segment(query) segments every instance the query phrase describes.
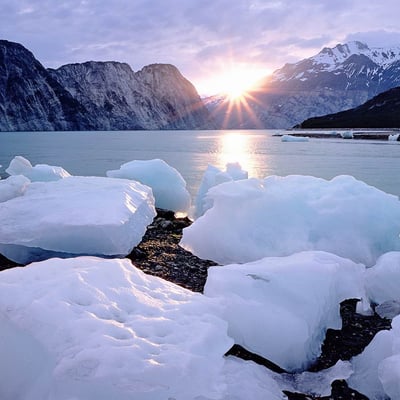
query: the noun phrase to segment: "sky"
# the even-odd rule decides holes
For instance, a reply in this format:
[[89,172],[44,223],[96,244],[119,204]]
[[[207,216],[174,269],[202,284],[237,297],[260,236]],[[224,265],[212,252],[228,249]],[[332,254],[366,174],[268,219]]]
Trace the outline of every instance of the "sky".
[[353,40],[365,41],[372,47],[381,47],[400,44],[400,0],[394,0],[164,0],[0,0],[0,38],[20,43],[30,50],[45,67],[56,68],[65,64],[92,60],[126,62],[136,71],[151,63],[169,63],[174,65],[194,84],[201,95],[216,94],[237,83],[247,84],[268,74],[289,62],[295,62],[318,53],[324,47],[330,47]]

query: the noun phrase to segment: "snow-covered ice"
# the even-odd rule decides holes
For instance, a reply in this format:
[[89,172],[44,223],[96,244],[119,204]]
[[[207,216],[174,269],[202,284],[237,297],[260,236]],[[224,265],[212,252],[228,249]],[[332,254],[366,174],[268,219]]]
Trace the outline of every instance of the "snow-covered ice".
[[186,249],[203,259],[210,259],[222,264],[247,262],[257,260],[267,256],[283,256],[306,250],[321,250],[330,252],[370,266],[374,264],[380,255],[387,252],[400,250],[400,202],[398,197],[385,193],[350,176],[338,176],[329,181],[309,176],[290,175],[285,177],[271,176],[264,179],[250,179],[224,183],[210,189],[206,197],[213,205],[205,214],[184,230],[181,245]]
[[12,176],[17,175],[22,175],[28,178],[31,182],[38,181],[54,181],[71,176],[68,172],[61,167],[57,166],[52,166],[45,164],[38,164],[34,166],[25,158],[21,156],[16,156],[11,161],[8,168],[6,170],[7,173]]
[[[28,185],[21,195],[0,203],[0,252],[8,258],[19,263],[25,263],[51,257],[55,255],[63,256],[83,254],[88,255],[126,256],[141,240],[147,227],[155,216],[154,201],[150,188],[139,183],[127,180],[97,177],[68,177],[54,182],[35,182]],[[7,183],[8,179],[1,183]]]
[[108,260],[92,257],[79,257],[71,259],[52,259],[0,272],[0,354],[0,370],[2,378],[0,396],[1,400],[76,399],[117,400],[216,399],[222,398],[226,389],[223,384],[225,363],[222,355],[232,346],[232,339],[228,337],[226,323],[217,317],[216,302],[200,294],[194,293],[159,278],[147,275],[133,266],[129,260]]
[[284,142],[308,142],[310,138],[306,137],[290,135],[286,135],[288,134],[281,136],[281,141]]
[[186,182],[178,171],[169,165],[165,161],[158,159],[151,160],[134,160],[121,165],[120,170],[111,170],[106,173],[108,177],[119,178],[123,178],[137,181],[152,188],[156,207],[179,212],[186,212],[190,209],[191,199],[190,195],[186,187]]
[[263,356],[283,368],[290,371],[301,370],[315,360],[320,352],[327,328],[341,329],[340,302],[349,298],[366,298],[363,283],[365,266],[326,252],[302,252],[286,257],[270,257],[243,265],[232,265],[220,267],[211,267],[208,271],[208,277],[204,291],[205,295],[218,299],[224,307],[222,316],[228,321],[230,335],[234,338],[236,343],[255,353]]
[[206,210],[212,207],[212,201],[208,202],[206,197],[207,193],[210,188],[225,182],[236,180],[248,179],[248,172],[242,169],[241,165],[238,163],[227,163],[225,171],[221,170],[215,166],[209,165],[208,166],[202,178],[198,191],[195,202],[195,218],[197,218],[204,214]]
[[388,137],[388,141],[399,141],[400,134],[392,134],[394,135],[389,135]]

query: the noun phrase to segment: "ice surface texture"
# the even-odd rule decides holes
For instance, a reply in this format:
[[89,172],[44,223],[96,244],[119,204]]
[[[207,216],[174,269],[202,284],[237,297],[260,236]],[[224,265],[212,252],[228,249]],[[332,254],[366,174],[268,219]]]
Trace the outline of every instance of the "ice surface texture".
[[[95,177],[69,177],[53,182],[34,182],[25,187],[22,181],[22,194],[0,204],[0,253],[19,264],[47,258],[56,255],[89,255],[126,256],[141,240],[147,227],[155,216],[154,201],[150,188],[137,182],[119,179]],[[3,184],[9,181],[11,177],[1,182]]]
[[134,160],[121,165],[120,170],[111,170],[106,173],[108,177],[131,179],[139,182],[152,188],[156,207],[169,210],[183,212],[187,212],[191,203],[190,195],[186,188],[186,182],[178,171],[174,168],[168,165],[164,160],[157,159],[151,160]]
[[271,176],[262,180],[252,179],[224,183],[210,189],[206,198],[213,202],[213,207],[189,227],[184,229],[181,245],[203,259],[210,259],[222,264],[250,262],[268,256],[284,256],[306,250],[324,250],[371,267],[382,253],[400,249],[400,202],[398,197],[387,194],[350,176],[338,176],[329,181],[315,177],[290,175],[286,177]]
[[303,369],[320,355],[321,346],[328,328],[341,329],[341,320],[339,310],[340,302],[349,298],[365,298],[363,283],[364,266],[325,252],[303,252],[287,257],[271,257],[247,264],[210,268],[204,292],[208,296],[217,298],[224,306],[223,317],[229,322],[229,333],[237,343],[249,350],[263,356],[287,370],[294,371]]
[[92,257],[80,257],[72,259],[52,259],[0,272],[0,354],[0,370],[2,377],[0,396],[2,400],[22,399],[27,400],[49,399],[58,400],[76,399],[161,400],[172,398],[179,400],[193,399],[201,395],[205,398],[220,399],[225,390],[222,373],[225,363],[223,355],[232,345],[232,339],[228,337],[226,323],[217,317],[217,305],[213,300],[187,290],[159,278],[149,276],[134,267],[129,260],[108,260]]
[[214,166],[210,165],[207,168],[202,178],[196,198],[195,203],[195,218],[197,218],[204,214],[206,210],[212,207],[212,201],[207,201],[206,197],[207,193],[210,188],[225,182],[230,182],[228,181],[247,179],[248,177],[248,172],[242,169],[239,163],[227,163],[225,171],[223,171]]

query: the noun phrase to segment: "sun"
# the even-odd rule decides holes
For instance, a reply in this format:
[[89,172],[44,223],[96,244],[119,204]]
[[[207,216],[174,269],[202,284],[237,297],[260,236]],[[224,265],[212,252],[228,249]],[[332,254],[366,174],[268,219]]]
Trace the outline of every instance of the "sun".
[[271,71],[258,65],[251,65],[250,63],[236,62],[224,62],[214,69],[214,73],[201,82],[199,88],[204,97],[216,95],[221,95],[225,97],[230,101],[236,102],[243,98],[247,92],[256,87],[258,82],[271,73]]
[[239,80],[235,80],[237,81],[232,81],[232,82],[224,94],[227,98],[228,100],[233,101],[240,99],[243,95],[244,97],[246,93],[251,88],[251,84],[250,84],[245,80],[241,81]]
[[265,77],[266,73],[265,69],[261,69],[243,64],[236,65],[233,65],[221,74],[221,86],[223,89],[222,93],[226,96],[229,101],[237,101],[246,95],[247,92],[254,88],[261,78]]

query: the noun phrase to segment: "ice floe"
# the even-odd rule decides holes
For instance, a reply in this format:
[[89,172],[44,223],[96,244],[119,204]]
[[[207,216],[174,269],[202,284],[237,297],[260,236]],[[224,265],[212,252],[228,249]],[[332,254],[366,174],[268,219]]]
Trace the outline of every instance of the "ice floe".
[[223,316],[229,323],[229,334],[234,338],[236,343],[255,353],[263,356],[286,370],[295,371],[304,369],[320,354],[321,346],[328,328],[341,329],[341,320],[339,312],[340,302],[349,298],[366,299],[363,283],[364,266],[326,252],[302,252],[286,257],[269,257],[251,263],[210,268],[204,292],[208,296],[216,298],[224,305]]
[[25,158],[21,156],[17,156],[10,162],[9,166],[6,170],[7,173],[12,176],[17,175],[23,175],[33,182],[36,181],[54,181],[71,176],[66,170],[61,167],[57,166],[52,166],[45,164],[38,164],[34,166]]
[[[97,177],[69,177],[52,182],[36,182],[25,185],[21,178],[13,177],[18,180],[16,187],[18,196],[0,203],[0,253],[17,263],[26,263],[55,256],[88,255],[125,256],[140,242],[147,228],[155,215],[154,200],[150,188],[139,183],[127,180]],[[10,182],[5,191],[10,193]],[[1,182],[7,184],[9,178]]]
[[223,398],[226,387],[220,387],[225,366],[223,355],[232,345],[232,339],[228,337],[226,323],[217,316],[217,305],[213,300],[179,287],[162,279],[147,275],[134,267],[129,260],[108,260],[91,257],[80,257],[71,259],[52,259],[0,272],[0,354],[0,371],[2,375],[0,398],[4,400],[19,399],[29,400],[46,399],[97,399],[178,400]]
[[285,177],[271,176],[264,179],[250,179],[224,183],[210,189],[206,197],[213,205],[205,214],[184,230],[181,245],[203,259],[210,259],[222,264],[250,262],[268,256],[284,256],[306,250],[324,250],[369,266],[374,265],[378,257],[384,253],[400,249],[400,202],[398,197],[385,193],[350,176],[338,176],[329,181],[309,176],[290,175]]
[[107,176],[117,178],[123,178],[138,181],[152,188],[156,207],[179,212],[187,212],[191,204],[191,198],[189,193],[186,188],[186,182],[178,171],[169,165],[165,161],[158,159],[151,160],[134,160],[121,165],[120,169],[107,171]]

